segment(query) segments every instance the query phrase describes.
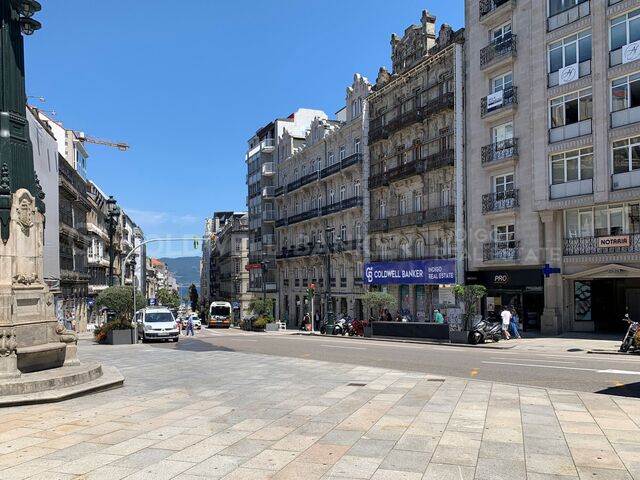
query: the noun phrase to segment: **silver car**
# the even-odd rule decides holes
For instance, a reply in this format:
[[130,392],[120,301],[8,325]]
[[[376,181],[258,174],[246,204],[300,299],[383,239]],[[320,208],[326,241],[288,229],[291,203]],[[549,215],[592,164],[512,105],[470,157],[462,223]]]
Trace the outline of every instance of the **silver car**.
[[[202,327],[202,324],[200,319],[195,315],[191,316],[193,327],[194,329],[198,329],[199,331]],[[187,329],[189,317],[187,317],[182,319],[182,327]]]

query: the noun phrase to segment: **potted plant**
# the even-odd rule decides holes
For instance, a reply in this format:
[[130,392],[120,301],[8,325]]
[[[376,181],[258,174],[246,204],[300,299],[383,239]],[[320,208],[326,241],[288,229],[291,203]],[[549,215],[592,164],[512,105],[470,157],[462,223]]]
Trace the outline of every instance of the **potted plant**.
[[258,330],[277,331],[277,325],[272,313],[272,300],[264,298],[266,299],[254,299],[249,304],[249,308],[252,312],[252,313],[258,317],[252,324],[252,330]]
[[365,308],[365,311],[374,312],[364,326],[364,337],[371,337],[373,334],[372,320],[374,319],[375,314],[379,314],[385,309],[393,308],[397,303],[395,297],[389,293],[383,292],[370,291],[361,297],[362,304]]
[[487,291],[486,287],[479,285],[458,285],[453,286],[453,292],[456,296],[463,304],[463,325],[461,330],[451,330],[449,333],[451,343],[468,343],[469,339],[469,332],[473,327],[472,320],[477,314],[479,310],[479,301],[485,296]]
[[[131,322],[134,312],[133,288],[128,286],[114,286],[103,290],[98,296],[96,300],[96,306],[105,308],[112,313],[109,320],[99,328],[94,329],[94,338],[100,343],[107,343],[112,345],[125,344],[133,344],[137,342],[135,326]],[[142,294],[136,291],[136,306],[145,306],[146,300]]]

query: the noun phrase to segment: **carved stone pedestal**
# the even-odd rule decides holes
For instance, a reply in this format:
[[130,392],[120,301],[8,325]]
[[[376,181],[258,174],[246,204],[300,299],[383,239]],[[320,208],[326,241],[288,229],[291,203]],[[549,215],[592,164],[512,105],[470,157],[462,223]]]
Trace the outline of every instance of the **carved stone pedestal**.
[[17,357],[16,350],[17,344],[14,330],[1,329],[0,332],[0,379],[18,378],[21,374],[17,367]]

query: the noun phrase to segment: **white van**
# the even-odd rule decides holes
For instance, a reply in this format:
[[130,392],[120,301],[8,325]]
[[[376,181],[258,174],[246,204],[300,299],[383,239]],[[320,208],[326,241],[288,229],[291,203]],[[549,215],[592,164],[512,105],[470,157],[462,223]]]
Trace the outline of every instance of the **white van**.
[[177,323],[171,311],[165,307],[148,307],[137,311],[135,317],[138,339],[144,341],[152,339],[162,339],[167,340],[171,339],[176,343],[179,339],[179,332]]

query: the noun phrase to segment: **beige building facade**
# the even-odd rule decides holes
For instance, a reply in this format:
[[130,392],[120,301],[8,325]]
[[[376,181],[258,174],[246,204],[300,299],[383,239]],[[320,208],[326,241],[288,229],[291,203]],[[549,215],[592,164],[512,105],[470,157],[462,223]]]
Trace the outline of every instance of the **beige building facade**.
[[[439,260],[459,279],[464,275],[464,212],[463,195],[464,151],[463,104],[464,82],[464,30],[455,31],[443,24],[436,38],[436,17],[423,10],[421,24],[408,27],[402,37],[391,35],[393,72],[381,68],[376,84],[367,100],[369,165],[368,178],[368,215],[369,250],[366,254],[367,265],[376,271],[422,268],[418,262]],[[372,287],[385,290],[398,298],[398,310],[412,321],[431,321],[432,308],[451,306],[450,280],[437,282],[405,282],[401,279]]]
[[483,308],[488,312],[505,303],[519,308],[524,327],[552,334],[568,331],[607,331],[621,329],[623,313],[640,317],[640,77],[640,1],[634,0],[517,0],[466,0],[466,44],[476,46],[466,52],[467,81],[466,124],[467,131],[468,261],[467,280],[487,284],[490,293]]
[[324,318],[330,313],[337,316],[346,315],[362,318],[362,308],[360,298],[363,293],[363,246],[366,235],[366,225],[363,215],[363,205],[366,189],[366,179],[363,173],[363,166],[366,159],[363,115],[363,108],[371,87],[366,78],[356,74],[352,84],[346,91],[346,106],[338,112],[336,120],[328,120],[325,115],[314,119],[304,137],[285,130],[279,141],[276,200],[277,259],[281,318],[291,325],[299,325],[305,313],[312,313],[306,290],[312,285],[316,286],[313,312]]

